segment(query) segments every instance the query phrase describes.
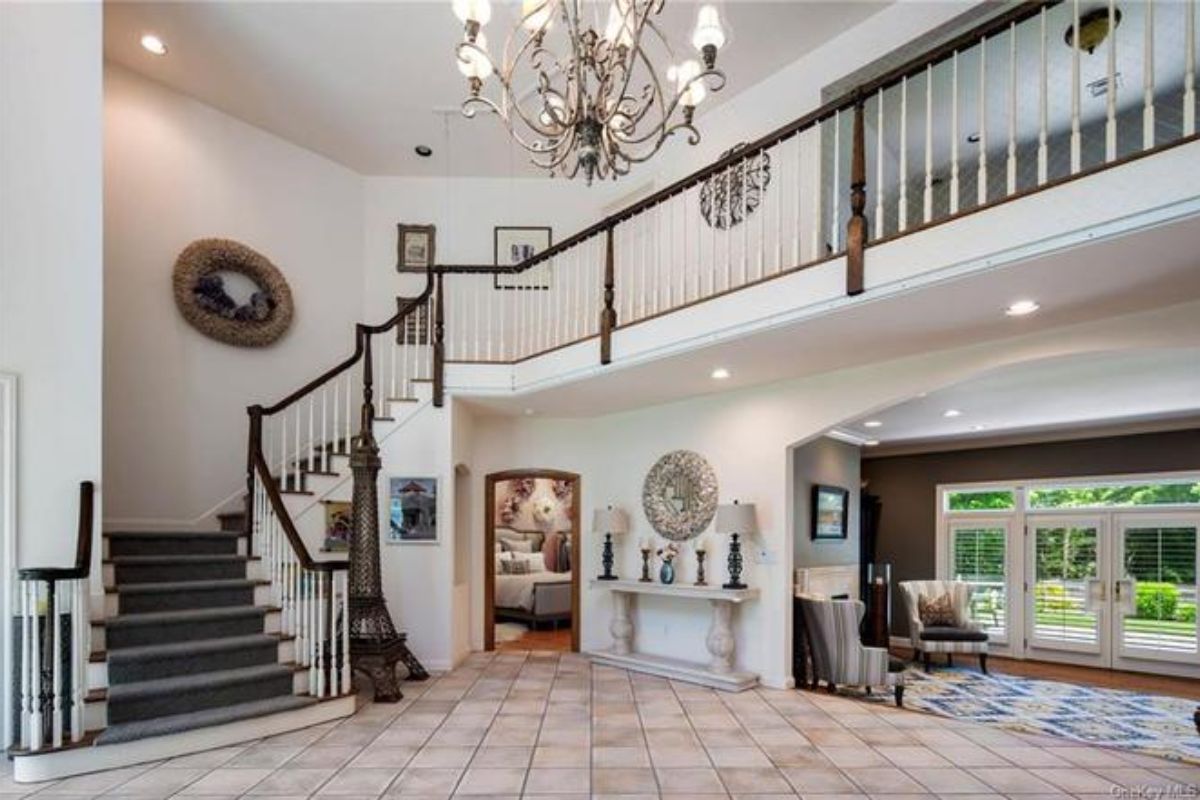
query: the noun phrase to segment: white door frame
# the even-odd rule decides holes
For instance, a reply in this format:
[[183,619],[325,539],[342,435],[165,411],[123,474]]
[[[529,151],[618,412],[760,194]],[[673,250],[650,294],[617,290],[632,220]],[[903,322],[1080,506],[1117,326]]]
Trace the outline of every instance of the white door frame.
[[12,728],[12,713],[13,707],[12,686],[14,673],[12,640],[13,598],[17,565],[17,499],[16,495],[17,485],[17,405],[18,393],[17,376],[7,373],[0,373],[0,588],[0,615],[0,652],[4,653],[0,667],[0,708],[3,718],[0,728],[3,733],[3,744],[6,748],[13,740],[15,732]]

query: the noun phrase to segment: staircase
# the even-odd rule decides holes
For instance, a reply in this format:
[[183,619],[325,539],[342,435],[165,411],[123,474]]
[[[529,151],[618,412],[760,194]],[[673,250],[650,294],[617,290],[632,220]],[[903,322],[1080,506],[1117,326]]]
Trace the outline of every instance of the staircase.
[[290,645],[294,639],[272,631],[265,582],[251,578],[254,561],[244,554],[244,539],[239,532],[111,532],[106,534],[105,587],[109,614],[103,625],[106,653],[93,654],[93,661],[108,658],[107,726],[96,739],[100,745],[191,730],[299,708],[318,702],[313,697],[299,695],[309,688],[306,672],[293,661]]

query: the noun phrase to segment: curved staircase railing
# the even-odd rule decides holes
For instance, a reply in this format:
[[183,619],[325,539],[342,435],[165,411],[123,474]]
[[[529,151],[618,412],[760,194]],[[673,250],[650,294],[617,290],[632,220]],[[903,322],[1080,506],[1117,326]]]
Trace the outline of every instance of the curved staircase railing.
[[[441,346],[434,275],[429,273],[424,290],[416,297],[399,300],[397,313],[380,325],[356,324],[354,351],[350,356],[273,405],[248,407],[247,498],[244,533],[250,554],[259,557],[275,603],[281,610],[281,633],[295,637],[296,662],[308,668],[310,694],[321,698],[351,693],[351,653],[359,586],[352,586],[351,564],[345,559],[314,560],[283,499],[287,494],[310,494],[305,485],[309,475],[330,475],[333,457],[353,458],[362,443],[374,447],[372,428],[377,419],[374,400],[377,385],[386,405],[411,399],[415,382],[430,381],[440,372]],[[353,511],[355,518],[377,526],[376,508],[360,504],[357,472]]]
[[80,483],[75,562],[71,567],[43,567],[19,569],[17,574],[18,652],[14,664],[19,681],[16,708],[19,716],[18,748],[33,752],[47,747],[62,747],[66,736],[72,742],[79,742],[85,734],[84,708],[88,659],[90,652],[89,579],[92,560],[94,485],[90,480]]

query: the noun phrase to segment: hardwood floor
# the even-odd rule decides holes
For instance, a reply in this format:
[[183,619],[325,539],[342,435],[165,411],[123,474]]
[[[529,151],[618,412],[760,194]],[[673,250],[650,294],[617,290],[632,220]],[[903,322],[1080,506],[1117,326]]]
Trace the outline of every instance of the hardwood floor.
[[568,626],[556,630],[551,629],[537,630],[531,630],[519,639],[512,641],[496,643],[495,650],[500,652],[509,651],[528,651],[535,650],[542,651],[567,652],[571,651],[571,630]]
[[[1037,661],[1011,659],[998,656],[989,656],[988,661],[989,672],[994,673],[1058,681],[1088,686],[1134,691],[1171,696],[1200,701],[1200,680],[1145,673],[1127,672]],[[960,656],[955,659],[957,665],[977,666],[977,660],[967,656]],[[893,647],[894,654],[907,659],[911,657],[911,651]],[[934,658],[934,664],[945,663],[943,656]]]

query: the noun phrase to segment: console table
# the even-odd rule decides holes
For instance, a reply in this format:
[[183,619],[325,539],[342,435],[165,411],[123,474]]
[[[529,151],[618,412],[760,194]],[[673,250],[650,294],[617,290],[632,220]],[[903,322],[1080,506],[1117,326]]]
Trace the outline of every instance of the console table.
[[[607,581],[592,579],[590,588],[611,591],[613,600],[613,615],[610,625],[613,642],[612,648],[588,653],[594,662],[731,691],[743,691],[757,684],[758,674],[734,670],[735,639],[732,627],[733,606],[759,597],[759,589],[728,590],[716,587],[704,587],[619,580]],[[712,617],[706,640],[707,649],[713,658],[706,664],[635,652],[633,648],[634,624],[630,616],[633,595],[656,595],[691,601],[700,600],[710,602]]]

